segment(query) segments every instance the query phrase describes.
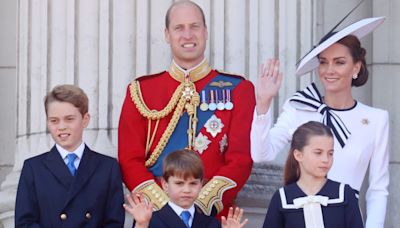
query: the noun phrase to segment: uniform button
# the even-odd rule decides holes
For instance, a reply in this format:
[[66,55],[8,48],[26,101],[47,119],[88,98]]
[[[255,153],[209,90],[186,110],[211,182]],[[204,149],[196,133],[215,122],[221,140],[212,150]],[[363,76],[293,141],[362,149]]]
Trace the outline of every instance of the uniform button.
[[87,219],[91,219],[91,215],[88,211],[85,215],[85,216]]
[[67,219],[67,215],[64,213],[60,215],[61,220],[66,220]]

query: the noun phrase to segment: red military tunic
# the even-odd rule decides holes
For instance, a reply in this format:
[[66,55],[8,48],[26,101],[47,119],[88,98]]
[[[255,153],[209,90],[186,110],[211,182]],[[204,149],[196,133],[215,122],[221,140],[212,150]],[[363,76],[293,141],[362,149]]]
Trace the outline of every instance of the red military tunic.
[[[214,138],[203,125],[199,132],[211,142],[199,152],[205,169],[205,182],[216,176],[226,177],[235,182],[236,187],[223,192],[222,201],[224,208],[222,215],[226,215],[228,209],[233,203],[235,197],[247,180],[251,172],[252,164],[250,153],[250,131],[255,103],[254,87],[251,82],[240,77],[240,82],[233,90],[231,95],[234,106],[233,110],[216,110],[214,114],[224,125],[219,133]],[[121,112],[118,133],[118,155],[124,181],[131,192],[145,181],[157,179],[144,165],[150,154],[145,154],[146,141],[148,136],[148,119],[141,115],[131,97],[131,91],[129,85]],[[162,110],[167,105],[176,89],[181,83],[178,77],[171,75],[176,68],[156,74],[138,78],[141,93],[144,102],[150,110]],[[220,73],[211,69],[204,75],[198,74],[190,77],[195,84],[197,92],[201,95],[201,90],[215,77]],[[167,117],[160,119],[153,143],[150,148],[150,153],[155,148],[172,117],[172,111]],[[156,121],[152,121],[151,128],[153,132]],[[239,76],[227,75],[232,78]],[[187,133],[181,137],[187,137]]]

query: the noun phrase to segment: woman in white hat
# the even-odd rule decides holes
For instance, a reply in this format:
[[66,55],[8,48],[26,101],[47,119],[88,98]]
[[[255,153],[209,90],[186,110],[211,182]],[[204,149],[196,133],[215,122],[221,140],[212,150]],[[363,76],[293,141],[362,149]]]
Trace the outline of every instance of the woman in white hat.
[[329,179],[344,183],[359,191],[369,166],[369,185],[366,195],[367,209],[366,228],[373,228],[384,227],[389,181],[388,163],[389,159],[388,144],[389,121],[387,111],[368,106],[354,99],[352,92],[352,86],[362,86],[367,82],[368,74],[365,59],[366,50],[360,45],[359,39],[373,30],[383,22],[385,18],[368,18],[355,23],[336,33],[331,34],[322,40],[318,46],[301,59],[296,70],[296,74],[301,75],[317,68],[320,81],[323,87],[320,93],[314,83],[302,91],[298,92],[283,105],[283,110],[273,128],[272,115],[270,105],[273,98],[278,92],[283,75],[279,72],[279,60],[270,60],[262,67],[257,84],[257,104],[254,116],[251,133],[251,150],[253,162],[263,162],[270,161],[290,143],[294,130],[303,123],[310,121],[319,121],[330,127],[335,138],[334,151],[334,162],[328,175]]

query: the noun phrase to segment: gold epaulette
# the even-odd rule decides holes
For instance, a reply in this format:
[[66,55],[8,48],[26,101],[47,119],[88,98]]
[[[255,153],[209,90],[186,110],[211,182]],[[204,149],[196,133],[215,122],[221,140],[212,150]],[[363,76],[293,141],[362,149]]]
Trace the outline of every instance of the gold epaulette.
[[133,80],[143,79],[146,78],[159,75],[164,73],[166,72],[164,69],[163,71],[155,72],[157,73],[152,73],[148,75],[142,75],[136,76]]
[[142,193],[146,200],[152,203],[153,203],[154,209],[154,210],[158,210],[162,208],[169,200],[169,198],[163,190],[156,184],[154,180],[149,180],[142,183],[135,188],[132,192],[137,193]]
[[220,176],[214,176],[201,190],[199,195],[195,202],[196,205],[202,210],[205,215],[211,215],[212,208],[214,205],[218,213],[223,210],[222,197],[224,192],[237,186],[236,182],[226,177]]
[[228,76],[238,77],[242,79],[246,79],[246,77],[242,75],[234,73],[226,72],[222,70],[218,69],[216,69],[217,72]]

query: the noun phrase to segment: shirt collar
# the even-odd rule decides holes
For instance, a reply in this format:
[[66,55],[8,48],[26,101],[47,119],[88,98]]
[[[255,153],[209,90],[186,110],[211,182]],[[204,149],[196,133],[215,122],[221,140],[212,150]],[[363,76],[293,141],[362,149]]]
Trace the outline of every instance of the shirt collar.
[[67,155],[71,153],[75,153],[77,155],[77,159],[81,159],[84,151],[85,145],[83,141],[78,148],[73,151],[69,151],[64,149],[64,148],[57,144],[56,143],[56,147],[62,158],[65,159]]
[[195,218],[194,217],[194,214],[195,210],[194,203],[189,209],[185,209],[181,207],[170,201],[168,203],[169,205],[179,217],[183,210],[184,211],[189,211],[189,212],[191,215],[191,219]]
[[195,82],[203,78],[210,73],[211,69],[205,57],[198,65],[192,68],[186,70],[176,64],[177,63],[173,60],[170,66],[169,70],[169,74],[176,80],[180,82],[184,81],[186,75],[189,75],[190,79],[190,81]]

